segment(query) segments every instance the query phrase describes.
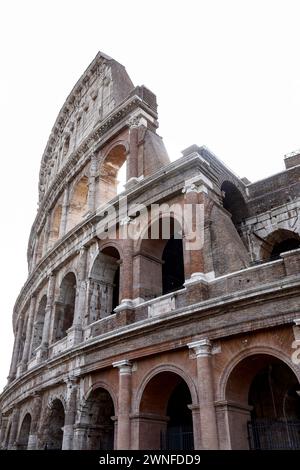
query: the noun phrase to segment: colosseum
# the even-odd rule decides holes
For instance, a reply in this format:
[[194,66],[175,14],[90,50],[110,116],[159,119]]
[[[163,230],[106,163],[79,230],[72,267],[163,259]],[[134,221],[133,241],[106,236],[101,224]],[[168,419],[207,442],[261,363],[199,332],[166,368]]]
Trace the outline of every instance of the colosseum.
[[[103,53],[99,52],[70,93],[58,115],[42,157],[39,179],[39,208],[31,230],[28,246],[28,278],[16,301],[13,314],[14,344],[8,381],[0,397],[1,419],[0,445],[2,449],[82,449],[93,450],[129,449],[178,450],[205,449],[300,449],[300,151],[285,155],[283,172],[253,183],[237,176],[207,148],[193,145],[183,151],[181,158],[171,162],[159,133],[156,96],[144,86],[134,86],[124,67]],[[123,187],[120,182],[123,170],[126,174]]]

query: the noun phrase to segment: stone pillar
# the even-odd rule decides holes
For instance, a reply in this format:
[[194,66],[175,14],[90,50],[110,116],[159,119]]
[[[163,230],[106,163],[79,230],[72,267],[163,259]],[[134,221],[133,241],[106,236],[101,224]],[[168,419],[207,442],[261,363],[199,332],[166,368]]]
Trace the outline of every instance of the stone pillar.
[[212,344],[207,338],[202,340],[196,341],[188,344],[188,346],[194,353],[196,357],[197,363],[198,389],[199,400],[200,422],[201,437],[202,449],[211,450],[218,449],[218,439],[215,407],[214,398],[214,388],[212,368],[211,358],[212,350]]
[[131,450],[131,425],[130,421],[131,405],[131,383],[132,365],[128,360],[124,360],[113,363],[113,367],[117,367],[119,370],[119,381],[118,404],[118,413],[117,436],[117,450]]
[[73,449],[74,427],[76,419],[77,409],[77,397],[78,385],[77,378],[71,378],[66,380],[67,388],[67,403],[65,413],[65,421],[63,431],[63,435],[62,450],[69,450]]
[[98,165],[98,157],[96,153],[94,152],[91,157],[90,169],[89,180],[88,201],[88,207],[90,212],[94,212],[96,208],[96,202],[95,198],[96,194],[96,177]]
[[44,324],[43,331],[42,340],[40,348],[40,355],[39,359],[46,359],[48,352],[49,343],[51,335],[50,329],[52,313],[53,311],[54,301],[55,287],[56,277],[54,273],[51,273],[48,278],[47,298],[47,302],[45,312]]
[[62,207],[62,211],[60,227],[59,236],[61,237],[66,233],[67,219],[69,203],[69,189],[67,186],[64,191],[63,202]]
[[27,323],[26,335],[22,359],[22,371],[23,373],[26,369],[29,357],[29,353],[31,345],[32,339],[33,324],[35,315],[36,305],[36,297],[34,294],[31,298],[30,304],[29,315]]
[[49,239],[50,235],[51,225],[51,216],[50,212],[48,212],[46,217],[45,230],[44,244],[43,248],[43,252],[42,256],[46,254],[48,250]]
[[199,193],[200,189],[193,183],[189,183],[187,182],[183,190],[185,194],[185,198],[184,202],[185,206],[184,211],[184,253],[185,279],[187,280],[196,276],[200,277],[204,272],[203,244],[204,238],[204,219],[199,221],[196,216],[198,209],[198,215],[201,219],[201,206],[203,212],[204,206],[203,208],[204,201],[203,194]]
[[10,370],[8,378],[8,381],[12,381],[16,376],[17,365],[18,361],[20,348],[21,344],[22,334],[23,332],[24,318],[25,317],[21,316],[18,323],[17,328],[14,345],[12,358]]
[[7,429],[8,422],[8,418],[7,416],[2,414],[1,419],[1,425],[0,442],[0,449],[4,449],[5,447],[5,440]]
[[87,293],[87,282],[86,278],[87,264],[87,255],[88,251],[87,247],[83,246],[80,250],[79,254],[78,269],[78,283],[76,293],[76,301],[75,306],[73,323],[72,327],[68,330],[68,340],[73,344],[79,344],[82,340],[82,326],[85,313],[85,309]]
[[128,237],[123,242],[122,249],[123,247],[123,257],[122,262],[120,266],[120,303],[133,299],[133,240]]
[[138,123],[137,119],[133,119],[129,121],[129,152],[127,156],[127,177],[126,175],[127,182],[133,178],[138,178]]
[[35,392],[33,396],[33,405],[32,410],[33,410],[31,418],[32,418],[30,432],[28,441],[28,445],[27,449],[30,450],[36,450],[38,445],[37,438],[39,423],[41,416],[42,401],[41,396],[39,392]]
[[18,406],[15,406],[12,413],[12,419],[10,433],[8,444],[8,449],[15,449],[17,448],[17,444],[16,442],[19,424],[19,420],[20,410]]

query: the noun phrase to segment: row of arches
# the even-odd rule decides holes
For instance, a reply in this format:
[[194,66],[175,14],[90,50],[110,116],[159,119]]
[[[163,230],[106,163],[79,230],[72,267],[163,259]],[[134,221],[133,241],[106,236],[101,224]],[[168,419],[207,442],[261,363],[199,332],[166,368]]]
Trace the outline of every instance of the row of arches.
[[[113,314],[115,309],[120,303],[121,288],[120,265],[122,261],[118,250],[113,246],[109,246],[102,249],[95,259],[87,278],[87,288],[86,309],[88,317],[85,321],[89,324]],[[157,257],[155,276],[156,289],[151,280],[144,287],[144,296],[149,298],[175,291],[183,287],[185,280],[182,239],[174,238],[174,233],[169,240],[156,240],[157,249],[155,253]],[[54,301],[54,317],[52,337],[52,342],[58,341],[66,336],[73,323],[77,300],[78,282],[74,272],[68,272],[64,277],[59,287],[57,297]],[[32,336],[31,357],[34,357],[37,349],[41,345],[44,331],[44,324],[47,305],[47,296],[45,293],[37,306]],[[145,249],[146,256],[147,248],[153,241],[149,240]],[[149,270],[146,270],[145,275],[149,276]]]
[[[297,232],[283,228],[279,228],[271,232],[262,242],[258,261],[268,262],[269,261],[274,261],[280,258],[281,253],[283,253],[300,248],[300,236]],[[230,213],[232,222],[240,236],[242,236],[241,225],[249,216],[249,211],[245,200],[240,190],[230,181],[224,181],[221,186],[221,190],[223,207]]]
[[60,238],[83,220],[87,213],[102,205],[112,200],[115,196],[123,191],[126,178],[126,156],[128,152],[127,144],[120,143],[115,145],[109,150],[98,168],[99,163],[91,163],[91,167],[89,171],[81,174],[67,191],[66,195],[61,197],[49,214],[48,227],[45,225],[39,234],[35,250],[35,261],[37,262],[56,242]]
[[[221,422],[228,421],[228,434],[225,439],[233,449],[300,449],[300,386],[298,378],[293,371],[286,363],[274,356],[267,354],[253,354],[242,359],[231,371],[227,379],[225,389],[225,398],[228,405],[226,415],[222,417]],[[197,412],[193,412],[197,407],[197,392],[192,380],[182,371],[174,367],[166,370],[161,366],[159,372],[150,375],[142,387],[134,405],[138,436],[137,447],[141,449],[184,450],[192,450],[199,445],[196,438],[199,425]],[[106,385],[96,383],[78,408],[74,427],[73,448],[78,449],[110,450],[116,448],[117,416],[117,399]],[[66,411],[62,399],[56,398],[51,402],[47,415],[43,416],[44,422],[40,423],[39,447],[49,449],[62,449]],[[17,448],[25,450],[28,446],[32,419],[30,413],[26,413],[19,427],[17,439]],[[6,434],[6,448],[9,441],[10,425]],[[220,434],[223,429],[219,427]]]

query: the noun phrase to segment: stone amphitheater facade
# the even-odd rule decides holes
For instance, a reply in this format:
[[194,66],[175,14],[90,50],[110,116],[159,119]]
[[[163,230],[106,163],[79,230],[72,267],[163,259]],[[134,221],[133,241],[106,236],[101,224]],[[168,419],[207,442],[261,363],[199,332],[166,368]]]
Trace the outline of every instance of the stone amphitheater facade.
[[[0,397],[1,419],[1,449],[236,449],[281,447],[299,448],[300,312],[300,155],[296,152],[285,157],[285,169],[280,173],[254,183],[239,178],[207,148],[194,145],[184,150],[181,158],[171,162],[159,134],[156,96],[144,86],[134,86],[123,65],[99,52],[74,87],[58,115],[42,158],[39,182],[39,209],[33,224],[28,245],[28,278],[17,299],[13,314],[15,340],[8,381]],[[174,211],[168,213],[166,206],[202,208],[201,243],[197,249],[189,249],[190,232],[198,233],[197,211],[192,211],[190,226],[182,226]],[[118,195],[118,173],[126,166],[126,182]],[[150,213],[150,206],[165,204],[155,221]],[[170,223],[169,239],[163,238],[161,228],[163,221]],[[155,239],[147,235],[154,226],[158,235]],[[124,229],[131,230],[136,236],[122,236]],[[146,207],[147,218],[141,216],[140,206]],[[273,445],[265,439],[271,434]]]

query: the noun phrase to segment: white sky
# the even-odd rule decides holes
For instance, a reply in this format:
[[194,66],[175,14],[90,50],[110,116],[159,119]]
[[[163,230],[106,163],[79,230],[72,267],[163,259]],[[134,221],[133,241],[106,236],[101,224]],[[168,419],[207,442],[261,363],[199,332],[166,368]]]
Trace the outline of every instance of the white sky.
[[10,363],[12,344],[11,316],[14,303],[27,274],[26,257],[28,235],[37,209],[37,189],[40,160],[54,121],[69,92],[99,50],[113,57],[125,66],[135,85],[145,84],[157,95],[159,106],[160,133],[163,137],[172,160],[180,156],[180,151],[192,144],[206,145],[240,176],[246,176],[252,181],[283,170],[283,155],[300,147],[299,122],[300,97],[299,25],[300,1],[236,0],[151,0],[83,0],[62,0],[24,1],[8,0],[0,3],[0,116],[2,156],[0,196],[2,204],[1,233],[2,259],[0,301],[0,389],[5,385]]

